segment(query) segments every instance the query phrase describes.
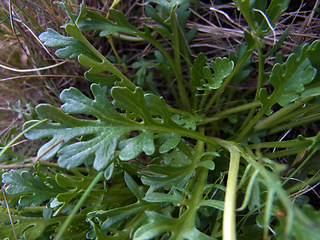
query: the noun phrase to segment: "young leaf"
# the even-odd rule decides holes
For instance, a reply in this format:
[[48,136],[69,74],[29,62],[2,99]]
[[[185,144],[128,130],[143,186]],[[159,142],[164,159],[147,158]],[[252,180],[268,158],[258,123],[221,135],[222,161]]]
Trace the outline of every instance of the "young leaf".
[[269,20],[271,24],[274,24],[275,22],[282,13],[287,9],[290,2],[290,0],[272,0],[269,5],[267,11],[267,15]]
[[196,130],[197,126],[197,124],[202,122],[203,120],[201,115],[200,114],[196,115],[185,112],[183,112],[181,116],[177,115],[175,115],[172,117],[174,121],[180,125],[181,125],[185,128],[191,129],[192,130]]
[[[219,57],[214,60],[216,61],[211,61],[211,66],[214,72],[214,76],[212,76],[212,72],[208,66],[204,66],[202,69],[202,74],[196,73],[197,69],[193,70],[194,74],[193,72],[194,77],[198,77],[202,76],[203,78],[200,82],[200,87],[196,87],[199,89],[197,90],[212,89],[219,89],[224,79],[225,78],[230,74],[232,70],[234,65],[233,61],[230,60],[226,58],[221,58]],[[199,55],[195,64],[198,65],[197,68],[204,63],[205,58],[200,55]]]
[[195,60],[193,65],[191,69],[191,84],[196,87],[201,87],[201,83],[200,81],[203,77],[203,68],[206,66],[207,58],[204,54],[205,53],[200,53]]
[[223,80],[226,77],[230,74],[232,70],[234,65],[233,61],[230,60],[226,58],[221,58],[219,57],[214,60],[216,61],[211,61],[211,65],[213,70],[214,70],[214,78],[209,80],[208,83],[209,88],[214,89],[216,89],[220,87]]

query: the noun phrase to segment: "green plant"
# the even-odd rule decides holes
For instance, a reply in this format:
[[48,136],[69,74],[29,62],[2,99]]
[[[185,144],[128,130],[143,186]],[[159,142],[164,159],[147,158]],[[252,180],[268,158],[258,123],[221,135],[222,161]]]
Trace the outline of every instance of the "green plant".
[[[14,170],[1,176],[11,206],[18,206],[12,217],[17,234],[26,239],[47,239],[54,233],[56,239],[127,239],[237,239],[281,239],[319,239],[320,233],[318,212],[305,202],[293,203],[289,196],[305,186],[319,181],[315,169],[319,145],[319,134],[315,133],[307,137],[297,136],[284,142],[279,136],[288,130],[319,120],[319,60],[320,45],[319,41],[297,47],[284,63],[276,62],[269,73],[265,68],[267,59],[277,53],[286,36],[285,34],[270,50],[265,47],[262,39],[273,31],[272,26],[288,5],[289,1],[272,0],[269,5],[264,1],[245,1],[234,1],[249,25],[244,32],[246,44],[238,47],[237,54],[229,58],[218,57],[208,62],[207,56],[201,52],[194,58],[189,46],[195,31],[186,29],[186,22],[189,15],[188,1],[152,1],[144,7],[150,20],[140,30],[128,22],[122,12],[113,9],[109,9],[109,20],[93,11],[86,9],[83,1],[76,15],[65,1],[62,6],[71,21],[62,26],[70,36],[66,37],[50,28],[39,37],[47,47],[57,47],[56,55],[61,58],[77,58],[80,64],[88,69],[84,75],[91,83],[92,98],[85,95],[75,88],[65,89],[59,97],[63,103],[60,109],[48,104],[41,104],[36,107],[37,119],[24,123],[25,136],[29,139],[50,139],[38,151],[39,160],[32,170]],[[137,79],[136,84],[96,49],[91,44],[83,34],[87,31],[97,31],[100,37],[116,37],[150,43],[156,50],[149,56],[152,60],[140,59],[132,68],[140,68],[132,79]],[[253,51],[258,55],[258,75],[256,87],[245,91],[228,87],[233,83],[242,84],[248,73],[249,60],[253,58]],[[171,93],[160,97],[161,91],[148,75],[149,65],[159,72],[168,85]],[[11,228],[6,214],[2,211],[0,237],[6,238]],[[168,51],[159,40],[159,36],[172,47]],[[287,167],[276,160],[286,155]],[[46,161],[57,156],[57,164]],[[173,107],[167,103],[166,99],[174,99]],[[296,176],[302,183],[295,183]],[[9,148],[9,143],[0,156]]]

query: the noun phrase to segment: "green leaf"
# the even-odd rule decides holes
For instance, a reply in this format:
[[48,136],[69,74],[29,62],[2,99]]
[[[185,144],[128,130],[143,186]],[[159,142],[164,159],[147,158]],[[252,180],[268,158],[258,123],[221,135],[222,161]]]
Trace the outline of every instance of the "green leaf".
[[175,115],[172,117],[174,121],[180,125],[181,125],[185,128],[191,129],[192,130],[196,130],[197,126],[197,124],[202,122],[203,120],[202,116],[199,114],[192,114],[185,112],[183,112],[181,116],[179,115]]
[[177,134],[173,134],[173,135],[169,137],[171,138],[167,140],[160,146],[159,151],[161,153],[165,153],[175,148],[179,143],[181,139],[181,136]]
[[[302,212],[304,219],[295,218],[294,223],[291,234],[294,239],[303,239],[308,240],[319,239],[320,233],[320,226],[319,228],[320,220],[320,213],[318,210],[314,210],[312,206],[308,204],[304,204],[302,207]],[[280,224],[275,230],[280,240],[284,240],[288,238],[286,237],[285,232],[285,217],[281,216],[277,216],[278,220],[279,220]]]
[[313,97],[318,96],[320,95],[320,87],[313,87],[315,88],[308,89],[304,91],[301,95],[301,98]]
[[223,211],[224,209],[224,201],[216,200],[203,200],[200,202],[200,206],[206,206],[210,207]]
[[109,180],[111,177],[114,171],[115,165],[114,167],[114,163],[111,163],[107,168],[104,173],[104,176],[106,180]]
[[183,195],[177,193],[177,191],[173,191],[173,194],[166,194],[162,193],[154,192],[147,194],[144,198],[145,201],[150,202],[156,202],[160,203],[167,202],[172,203],[176,205],[181,205],[181,202],[182,204],[184,198]]
[[122,160],[129,160],[133,159],[139,155],[140,153],[144,152],[148,155],[152,155],[155,151],[155,147],[153,139],[154,139],[154,133],[150,131],[146,132],[144,132],[138,135],[137,137],[125,140],[119,143],[119,146],[123,145],[125,146],[121,151],[118,157]]
[[[70,168],[75,167],[93,158],[94,158],[93,168],[101,170],[106,167],[112,161],[119,138],[130,131],[129,129],[124,127],[120,128],[121,124],[128,124],[130,121],[116,112],[109,103],[106,93],[106,89],[102,88],[98,85],[92,84],[91,89],[95,99],[91,100],[75,88],[71,88],[62,92],[61,99],[66,103],[61,107],[65,112],[73,114],[84,114],[96,116],[99,121],[87,120],[80,120],[72,117],[64,113],[49,105],[39,105],[36,110],[40,116],[60,123],[61,124],[51,123],[43,125],[39,128],[26,134],[27,137],[33,139],[49,136],[53,137],[51,141],[42,147],[39,151],[39,155],[48,147],[57,141],[62,140],[67,143],[76,137],[92,135],[92,139],[69,144],[63,147],[59,152],[59,157],[58,162],[60,166]],[[45,155],[42,159],[46,159],[53,156],[62,146],[62,143]]]
[[144,93],[142,89],[138,88],[133,92],[127,88],[123,87],[116,87],[112,88],[111,94],[115,100],[114,100],[113,104],[121,109],[136,113],[141,117],[145,124],[149,124],[153,123],[153,120],[147,108],[146,103],[144,97]]
[[[58,164],[62,167],[71,168],[76,167],[84,163],[89,164],[93,164],[94,169],[101,170],[110,164],[114,159],[119,140],[128,135],[133,131],[143,131],[140,135],[133,137],[129,140],[123,140],[120,146],[122,149],[120,153],[120,159],[125,160],[129,160],[134,158],[143,151],[148,155],[152,155],[154,152],[153,133],[156,131],[165,133],[172,132],[171,128],[182,130],[183,128],[170,119],[172,114],[168,111],[166,104],[162,98],[152,94],[144,94],[140,87],[132,91],[124,87],[113,87],[111,93],[114,100],[114,105],[127,112],[135,115],[135,120],[131,120],[124,115],[116,111],[109,101],[107,94],[107,88],[96,84],[91,84],[91,90],[94,98],[93,100],[87,97],[78,90],[74,88],[67,89],[62,92],[60,97],[65,103],[61,106],[62,111],[52,106],[44,104],[37,106],[36,111],[40,117],[49,119],[54,122],[46,122],[26,133],[26,137],[30,139],[37,139],[47,137],[53,137],[50,141],[41,147],[38,152],[38,156],[46,151],[55,143],[60,143],[40,158],[43,160],[53,157],[58,151]],[[180,135],[176,134],[174,138],[162,147],[163,151],[168,151],[173,148],[179,143]],[[68,114],[83,114],[90,117],[94,116],[97,120],[78,119]],[[161,123],[158,117],[153,118],[150,111],[157,115],[162,117]],[[30,121],[23,126],[26,128],[35,121]],[[75,139],[80,137],[80,141]]]
[[181,240],[186,240],[184,239],[191,240],[196,239],[211,240],[215,239],[201,232],[194,227],[194,223],[185,223],[183,216],[177,219],[154,212],[148,211],[146,213],[148,217],[149,223],[144,225],[137,230],[134,234],[133,239],[138,240],[152,239],[165,233],[170,233],[170,239]]
[[[96,175],[98,173],[95,171],[88,171],[90,172],[85,175],[78,173],[75,175],[60,174],[56,174],[55,179],[58,185],[67,189],[69,190],[59,194],[49,203],[51,208],[53,208],[60,207],[54,212],[53,216],[56,216],[62,212],[69,205],[71,201],[77,198],[81,192],[86,190]],[[89,208],[88,204],[86,207]]]
[[143,200],[145,193],[142,187],[137,184],[128,173],[125,172],[124,179],[128,187],[133,194],[137,197],[138,201],[132,204],[127,204],[121,207],[116,207],[112,209],[105,211],[95,211],[88,213],[88,219],[98,218],[102,222],[101,229],[107,230],[111,226],[116,223],[127,220],[130,216],[135,215],[143,214],[147,210],[153,209],[159,207],[159,205],[154,203],[150,203]]
[[8,173],[4,173],[2,176],[2,182],[10,186],[6,190],[6,194],[21,194],[20,198],[19,203],[22,207],[25,207],[31,205],[37,206],[42,204],[45,201],[57,196],[59,194],[66,191],[66,189],[60,186],[52,179],[48,177],[45,181],[41,180],[38,175],[32,176],[28,171],[24,171],[20,174],[16,171],[11,171]]
[[94,83],[98,83],[102,85],[103,86],[111,86],[117,81],[119,81],[119,77],[118,79],[115,75],[108,75],[98,74],[94,74],[90,73],[87,71],[84,75],[87,80]]
[[148,2],[153,2],[158,4],[162,7],[169,13],[173,8],[173,7],[186,3],[190,3],[195,1],[193,0],[174,0],[170,1],[166,0],[151,0]]
[[98,218],[103,222],[101,226],[102,230],[107,230],[108,228],[114,224],[127,219],[131,216],[135,216],[139,214],[139,213],[143,213],[146,209],[150,209],[155,206],[149,204],[147,205],[140,202],[136,202],[136,203],[128,205],[122,207],[114,208],[110,210],[106,211],[101,211],[91,212],[88,214],[88,218],[92,219],[93,218]]
[[277,64],[273,67],[272,72],[270,77],[270,81],[274,87],[274,90],[271,96],[267,97],[265,90],[260,91],[260,99],[263,105],[269,108],[276,103],[278,103],[282,106],[286,106],[290,104],[299,98],[301,93],[305,90],[305,85],[306,85],[312,82],[316,74],[316,70],[310,65],[310,61],[308,57],[308,51],[309,47],[308,45],[304,45],[298,57],[295,53],[290,55],[284,67],[279,64]]
[[39,38],[43,43],[44,41],[44,45],[50,47],[57,47],[61,49],[56,50],[55,54],[59,57],[62,58],[76,58],[80,55],[82,54],[87,56],[96,60],[98,60],[95,55],[91,52],[91,50],[86,47],[82,42],[77,39],[73,37],[67,37],[60,34],[54,30],[50,28],[48,28],[48,30],[40,35]]
[[172,113],[168,111],[168,108],[163,97],[159,97],[154,94],[148,93],[144,96],[146,102],[146,106],[152,111],[156,112],[162,119],[162,123],[173,128],[178,128],[176,129],[182,128],[172,120]]
[[[54,232],[54,229],[64,221],[65,217],[52,218],[44,220],[43,218],[29,217],[16,216],[14,213],[12,217],[14,224],[16,233],[18,236],[22,236],[26,239],[31,240],[36,240],[40,238],[45,232],[51,229],[51,232]],[[0,231],[0,238],[4,239],[15,240],[11,224],[10,223],[9,218],[6,212],[0,211],[0,220],[1,224]]]
[[135,181],[133,180],[129,174],[125,172],[124,177],[124,179],[127,185],[131,191],[137,198],[140,202],[141,201],[145,194],[142,187],[139,187]]
[[252,11],[252,3],[255,1],[245,0],[234,0],[235,4],[236,4],[237,8],[242,14],[245,18],[251,29],[251,30],[255,30],[256,27],[255,24]]
[[141,171],[142,176],[141,179],[144,185],[150,185],[149,193],[159,188],[166,186],[184,187],[187,182],[191,177],[194,172],[194,167],[190,164],[182,166],[159,165],[151,164],[146,167],[146,172]]
[[[40,217],[26,216],[18,216],[15,211],[11,208],[12,217],[14,224],[15,230],[19,239],[37,240],[40,239],[49,239],[51,235],[55,233],[60,225],[66,218],[65,216],[46,219]],[[72,225],[66,229],[64,236],[69,239],[84,239],[86,233],[89,229],[90,225],[86,223],[85,219],[85,215],[79,214],[74,217],[74,221]],[[0,220],[1,224],[0,233],[0,238],[3,239],[15,240],[14,235],[12,229],[7,213],[0,211]],[[25,215],[35,213],[37,212],[32,212],[24,212]]]
[[[178,167],[184,166],[190,164],[190,159],[188,159],[187,155],[184,153],[179,149],[180,145],[179,144],[178,148],[177,148],[170,152],[164,155],[164,163],[171,166]],[[180,144],[182,143],[181,141]]]
[[[62,92],[61,99],[66,103],[61,107],[65,112],[75,114],[79,113],[92,115],[98,118],[98,121],[88,120],[80,120],[72,117],[64,113],[49,105],[39,105],[36,110],[40,116],[60,123],[50,123],[43,125],[39,128],[29,132],[25,135],[29,138],[34,139],[49,136],[54,138],[50,141],[39,150],[39,155],[47,148],[57,141],[62,140],[67,143],[76,137],[90,135],[95,136],[88,140],[69,144],[59,151],[59,157],[58,162],[60,166],[70,168],[76,167],[91,158],[95,159],[93,164],[95,169],[102,169],[112,161],[117,144],[119,138],[129,131],[127,128],[118,128],[119,122],[128,123],[128,120],[117,113],[108,102],[105,89],[97,85],[92,85],[91,90],[96,100],[91,100],[74,88],[71,88]],[[42,159],[46,159],[52,156],[64,145],[60,144],[45,155]],[[26,127],[29,123],[25,123]]]
[[[52,29],[48,29],[48,31],[43,33],[39,36],[40,40],[44,42],[44,46],[45,45],[52,47],[57,47],[61,48],[56,51],[56,55],[60,57],[67,58],[73,58],[78,57],[78,59],[81,64],[90,68],[85,74],[85,76],[90,76],[92,81],[92,76],[94,75],[98,76],[98,81],[105,79],[104,85],[112,85],[111,80],[117,77],[132,87],[132,83],[115,67],[100,53],[95,49],[82,33],[79,27],[80,26],[80,22],[87,18],[87,10],[85,8],[83,2],[81,5],[81,9],[76,21],[73,19],[71,11],[66,2],[64,6],[67,10],[69,17],[74,20],[64,26],[65,30],[72,36],[70,37],[66,37],[61,35]],[[103,75],[98,73],[104,72],[105,71],[112,73],[111,77],[106,79]],[[101,18],[97,18],[95,14],[88,14],[90,16],[94,15],[94,21],[101,20]],[[103,20],[102,24],[104,27],[105,23]]]
[[274,24],[275,22],[283,12],[287,9],[290,2],[290,0],[272,0],[269,5],[266,13],[271,24]]
[[167,25],[163,19],[163,17],[161,17],[151,5],[152,4],[147,4],[145,7],[146,12],[148,16],[149,16],[155,21],[168,31],[169,31],[170,27],[168,24]]
[[206,66],[207,58],[204,53],[200,53],[195,60],[193,65],[191,69],[191,84],[196,87],[200,87],[201,85],[200,79],[204,78],[203,69]]
[[214,170],[215,166],[215,163],[211,160],[207,160],[205,161],[198,162],[200,163],[197,165],[205,168],[208,168],[210,170]]
[[135,36],[139,33],[139,31],[127,21],[125,15],[121,12],[114,9],[109,9],[109,14],[111,18],[115,20],[115,22],[112,22],[104,18],[100,15],[102,17],[97,17],[97,14],[92,14],[91,11],[88,11],[87,18],[85,19],[80,20],[78,23],[79,28],[85,30],[85,31],[92,30],[100,30],[100,36],[105,36],[118,32],[120,32]]
[[223,80],[226,77],[230,74],[232,70],[234,65],[233,61],[230,60],[226,58],[221,58],[219,57],[214,60],[216,61],[211,61],[211,65],[213,70],[214,70],[214,78],[207,84],[209,84],[209,88],[216,89],[220,87]]
[[[224,79],[225,78],[230,74],[232,70],[234,65],[233,61],[232,61],[227,58],[221,58],[219,57],[214,60],[216,61],[211,61],[211,66],[214,72],[214,77],[212,77],[212,73],[209,67],[207,66],[203,67],[202,71],[203,71],[202,77],[203,75],[204,82],[202,79],[202,86],[198,87],[198,90],[209,89],[219,89]],[[200,63],[196,63],[200,65],[204,59],[204,58],[200,57],[199,62],[200,60]]]
[[[236,52],[231,52],[229,55],[229,59],[233,61],[234,63],[234,65],[236,65],[240,62],[242,57],[246,54],[246,50],[247,51],[253,47],[252,45],[254,45],[252,38],[253,37],[245,33],[246,39],[246,40],[249,46],[247,46],[243,44],[239,44],[236,49]],[[247,59],[241,66],[234,76],[232,81],[235,83],[242,83],[250,74],[253,70],[254,69],[250,66],[251,60],[252,59],[248,58]]]

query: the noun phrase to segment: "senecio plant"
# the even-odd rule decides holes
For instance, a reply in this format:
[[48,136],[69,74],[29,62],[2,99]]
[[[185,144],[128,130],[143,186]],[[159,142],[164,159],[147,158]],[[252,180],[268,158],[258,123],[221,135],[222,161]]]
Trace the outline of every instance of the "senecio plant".
[[[24,123],[24,135],[30,140],[43,139],[45,143],[38,151],[39,160],[32,169],[14,170],[2,174],[2,178],[12,217],[10,222],[5,207],[1,214],[0,238],[14,239],[14,234],[21,239],[131,239],[139,240],[156,239],[186,240],[217,239],[231,240],[237,239],[320,239],[320,215],[298,191],[317,182],[319,134],[304,136],[298,134],[288,141],[284,134],[289,130],[319,120],[320,96],[319,72],[320,60],[320,41],[298,46],[293,53],[283,59],[275,57],[287,35],[287,30],[271,49],[263,44],[264,37],[272,33],[276,20],[287,8],[289,1],[233,0],[247,23],[244,33],[245,44],[239,45],[236,52],[228,57],[208,59],[205,53],[193,52],[188,45],[196,30],[186,28],[190,4],[198,4],[187,0],[153,0],[144,5],[147,20],[141,29],[130,24],[122,12],[110,8],[108,18],[86,8],[84,0],[76,14],[66,2],[60,3],[70,19],[62,27],[69,36],[64,36],[50,28],[39,37],[45,46],[56,48],[57,57],[76,59],[87,70],[84,75],[91,83],[91,97],[72,87],[64,90],[59,97],[64,104],[60,108],[47,104],[41,104],[36,107],[37,118]],[[123,68],[99,52],[83,34],[87,36],[93,31],[101,37],[116,37],[132,41],[143,41],[152,45],[155,50],[132,65],[136,74],[128,76]],[[252,70],[250,63],[254,59],[259,63],[255,89],[233,88],[232,84],[242,85]],[[161,89],[154,79],[156,73],[168,87]],[[267,70],[266,61],[273,62],[273,67]]]

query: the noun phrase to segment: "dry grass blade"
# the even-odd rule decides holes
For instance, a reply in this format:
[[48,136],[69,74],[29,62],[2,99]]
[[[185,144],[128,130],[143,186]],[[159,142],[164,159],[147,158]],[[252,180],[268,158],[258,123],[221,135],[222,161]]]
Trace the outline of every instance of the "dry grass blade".
[[16,233],[15,228],[11,214],[8,202],[6,196],[3,185],[1,188],[3,195],[7,210],[9,219],[11,224],[15,240],[19,239],[18,238]]
[[57,67],[66,63],[69,60],[66,60],[59,63],[55,64],[54,64],[50,66],[43,67],[31,69],[18,69],[4,65],[0,63],[0,67],[10,71],[22,73],[31,72],[41,71],[56,67]]
[[35,159],[35,163],[37,163],[38,160],[51,150],[58,145],[63,142],[65,141],[62,139],[60,139],[60,140],[56,142],[51,146],[47,149]]

